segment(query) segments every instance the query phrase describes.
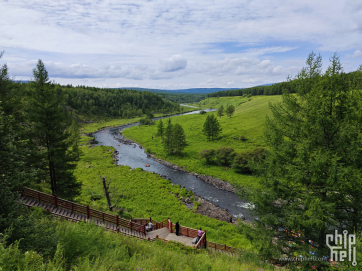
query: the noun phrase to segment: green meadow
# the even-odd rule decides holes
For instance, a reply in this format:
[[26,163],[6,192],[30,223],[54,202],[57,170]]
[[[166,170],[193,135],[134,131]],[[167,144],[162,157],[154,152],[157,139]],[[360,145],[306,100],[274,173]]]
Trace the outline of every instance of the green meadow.
[[[140,117],[135,117],[137,118],[125,119],[118,118],[104,119],[93,119],[94,122],[88,124],[83,126],[81,130],[84,133],[91,133],[107,127],[114,127],[124,125],[129,123],[133,123],[137,122],[142,118]],[[174,112],[173,114],[189,112],[195,110],[195,108],[185,107],[187,106],[181,106],[181,111],[179,112]],[[157,113],[156,112],[155,117],[160,117],[165,115],[166,114]]]
[[[202,134],[202,130],[207,114],[216,114],[216,112],[211,112],[202,115],[198,114],[172,117],[172,123],[180,123],[185,130],[187,146],[183,152],[182,156],[174,155],[169,155],[164,151],[161,138],[156,136],[157,132],[157,121],[154,125],[146,126],[138,126],[124,130],[123,135],[141,144],[145,149],[149,149],[156,157],[161,158],[174,164],[185,167],[189,171],[212,176],[217,177],[229,182],[235,186],[251,186],[255,185],[255,177],[247,174],[242,174],[236,173],[233,169],[216,165],[207,165],[198,157],[198,153],[204,149],[217,149],[223,146],[231,146],[235,151],[240,152],[258,147],[264,146],[264,141],[262,136],[265,117],[272,115],[268,104],[282,101],[282,96],[277,96],[230,97],[212,98],[206,99],[200,102],[203,108],[218,108],[223,105],[225,109],[227,105],[231,104],[235,106],[235,113],[231,118],[224,116],[218,119],[223,131],[219,139],[212,141],[207,141],[206,136]],[[242,136],[247,140],[240,140]]]
[[164,221],[168,217],[174,222],[179,221],[181,225],[193,228],[197,228],[201,227],[208,231],[208,240],[219,243],[225,243],[230,246],[248,249],[252,249],[252,245],[246,239],[243,235],[239,233],[239,229],[231,224],[194,213],[193,210],[187,209],[185,205],[174,195],[178,194],[181,197],[192,197],[192,193],[154,174],[138,169],[131,170],[128,166],[118,166],[114,164],[112,156],[114,148],[106,146],[92,146],[85,143],[91,138],[83,135],[81,144],[87,144],[80,147],[82,154],[76,168],[75,173],[76,179],[82,183],[81,195],[75,201],[99,210],[107,211],[107,203],[104,195],[101,177],[105,177],[107,181],[111,180],[111,191],[112,205],[119,198],[117,205],[120,215],[128,218],[131,216],[137,218],[142,218],[151,217],[157,221]]

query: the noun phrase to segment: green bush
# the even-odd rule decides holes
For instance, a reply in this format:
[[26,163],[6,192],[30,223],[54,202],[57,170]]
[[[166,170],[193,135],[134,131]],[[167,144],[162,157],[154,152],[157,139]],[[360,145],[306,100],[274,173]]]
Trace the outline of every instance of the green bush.
[[228,147],[222,146],[222,147],[217,150],[216,149],[215,155],[216,153],[216,159],[218,163],[218,164],[226,166],[228,166],[232,164],[235,154],[234,149],[230,147]]
[[206,111],[205,110],[201,110],[200,113],[201,114],[206,114]]
[[215,150],[213,149],[204,149],[200,151],[198,155],[199,155],[200,158],[205,159],[206,163],[207,164],[211,164],[215,157]]
[[263,148],[256,148],[253,150],[248,150],[244,152],[238,153],[237,153],[234,159],[232,166],[235,170],[239,172],[250,173],[252,172],[250,165],[251,162],[255,162],[257,163],[264,159],[266,154],[266,150]]
[[144,118],[141,118],[139,121],[140,125],[149,125],[153,124],[153,121],[148,117]]

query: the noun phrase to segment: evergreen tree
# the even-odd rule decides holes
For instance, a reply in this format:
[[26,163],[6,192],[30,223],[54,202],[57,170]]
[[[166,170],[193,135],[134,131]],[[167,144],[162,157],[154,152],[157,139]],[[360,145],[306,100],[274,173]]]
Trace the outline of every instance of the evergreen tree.
[[168,123],[165,130],[165,134],[164,143],[164,149],[170,154],[174,153],[173,152],[173,135],[174,137],[173,130],[173,124],[171,122],[171,118],[168,118]]
[[205,123],[204,123],[202,132],[207,136],[208,140],[208,141],[213,140],[214,140],[214,138],[218,137],[222,131],[221,127],[216,117],[212,114],[207,116]]
[[180,124],[175,124],[173,128],[173,145],[176,152],[181,156],[181,152],[186,146],[186,137],[184,131],[184,130]]
[[[6,229],[16,222],[16,218],[20,215],[21,206],[15,202],[20,197],[19,192],[24,186],[29,184],[35,177],[34,170],[26,166],[26,161],[29,154],[25,140],[19,140],[16,133],[13,129],[15,120],[13,116],[6,116],[1,107],[0,108],[0,188],[0,233],[3,233],[5,229]],[[2,103],[0,100],[0,107]],[[16,227],[20,225],[13,225]]]
[[160,120],[159,120],[157,128],[157,134],[159,137],[160,135],[163,140],[164,132],[164,128],[162,119]]
[[235,111],[235,107],[232,105],[228,105],[225,111],[228,117],[229,115],[230,119],[231,117],[234,113]]
[[[330,65],[325,73],[321,73],[322,62],[321,57],[311,53],[307,60],[307,66],[296,76],[296,95],[284,93],[282,102],[271,106],[273,118],[267,118],[265,126],[265,137],[270,150],[263,163],[253,165],[261,177],[260,190],[250,193],[250,200],[255,204],[254,213],[259,219],[255,221],[257,228],[266,233],[270,239],[264,242],[263,250],[266,242],[271,249],[269,252],[277,250],[273,244],[277,244],[280,252],[289,254],[296,253],[297,248],[286,248],[290,232],[300,230],[307,240],[312,240],[317,243],[318,255],[329,255],[329,249],[325,247],[326,233],[333,233],[337,229],[341,235],[343,230],[348,230],[349,233],[360,232],[362,227],[362,122],[362,96],[361,91],[352,90],[345,78],[339,58],[335,55],[331,60]],[[311,249],[306,245],[305,250]],[[302,243],[299,248],[304,248]]]
[[222,104],[221,106],[217,111],[217,116],[221,118],[224,114],[224,108]]
[[208,140],[209,141],[210,141],[212,133],[211,125],[211,121],[210,119],[211,115],[207,115],[206,119],[204,123],[202,132],[204,133]]
[[72,119],[65,107],[62,92],[60,88],[55,88],[54,84],[49,82],[48,74],[43,62],[39,60],[36,67],[33,71],[34,79],[29,92],[28,114],[29,119],[32,124],[31,139],[34,146],[34,163],[42,174],[40,179],[49,181],[53,195],[56,194],[66,198],[71,198],[78,194],[81,186],[76,180],[73,174],[73,170],[76,166],[75,161],[77,157],[72,150],[72,143],[69,139],[71,138],[70,128],[72,123]]

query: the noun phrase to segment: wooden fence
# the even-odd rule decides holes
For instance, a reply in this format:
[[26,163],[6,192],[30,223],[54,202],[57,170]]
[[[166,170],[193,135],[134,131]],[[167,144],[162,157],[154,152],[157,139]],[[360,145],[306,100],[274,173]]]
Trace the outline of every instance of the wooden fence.
[[146,234],[145,225],[140,224],[132,220],[127,220],[122,218],[117,215],[113,215],[109,214],[90,208],[89,205],[86,206],[71,202],[57,197],[57,195],[54,196],[47,194],[25,187],[20,195],[29,197],[48,203],[52,204],[58,207],[64,208],[73,211],[71,212],[76,212],[87,215],[87,218],[94,218],[102,220],[106,222],[112,223],[122,227],[141,232],[141,233]]
[[232,253],[237,253],[238,251],[238,249],[228,246],[225,244],[220,244],[208,241],[206,241],[206,247],[207,247],[217,250],[221,250],[226,251]]

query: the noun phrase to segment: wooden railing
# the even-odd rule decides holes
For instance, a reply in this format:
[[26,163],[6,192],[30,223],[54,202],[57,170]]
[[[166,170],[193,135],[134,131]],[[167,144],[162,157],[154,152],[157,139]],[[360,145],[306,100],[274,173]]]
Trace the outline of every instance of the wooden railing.
[[208,241],[206,241],[206,247],[212,248],[216,250],[221,250],[226,251],[232,253],[237,253],[238,251],[238,249],[228,246],[225,244],[220,244]]
[[206,230],[205,230],[195,246],[195,248],[206,248],[206,242],[207,244],[206,237]]
[[141,232],[146,235],[145,225],[140,224],[132,220],[127,220],[122,218],[117,215],[112,215],[93,209],[88,206],[86,206],[71,202],[57,197],[57,195],[54,196],[47,194],[25,187],[24,187],[22,192],[22,196],[30,197],[56,206],[70,210],[73,212],[75,212],[87,215],[88,219],[92,217],[98,219],[111,223],[115,224],[118,226],[124,227],[133,230]]
[[161,229],[162,228],[167,227],[167,225],[168,217],[165,221],[161,222],[158,222],[154,220],[150,217],[151,218],[132,218],[132,222],[133,221],[141,225],[147,226],[149,222],[152,222],[153,226],[153,230]]
[[[168,217],[165,221],[158,222],[149,218],[132,218],[128,220],[122,218],[117,215],[112,215],[91,208],[87,206],[82,205],[59,198],[56,195],[54,196],[47,194],[25,187],[24,187],[21,195],[29,197],[60,207],[79,213],[87,215],[87,219],[91,217],[115,224],[122,227],[141,232],[141,233],[146,234],[145,226],[151,221],[155,230],[166,227],[169,228],[170,232],[175,232],[175,224],[171,222]],[[206,240],[206,230],[194,248],[200,248],[205,246],[213,249],[227,251],[233,253],[237,253],[237,249],[226,245],[227,244],[220,244],[212,242]],[[198,230],[180,225],[180,234],[189,237],[198,237]]]
[[[191,228],[182,226],[180,224],[180,234],[189,237],[198,237],[198,230],[196,229]],[[170,221],[169,222],[168,228],[169,228],[171,233],[176,231],[175,228],[176,224],[175,224]]]

